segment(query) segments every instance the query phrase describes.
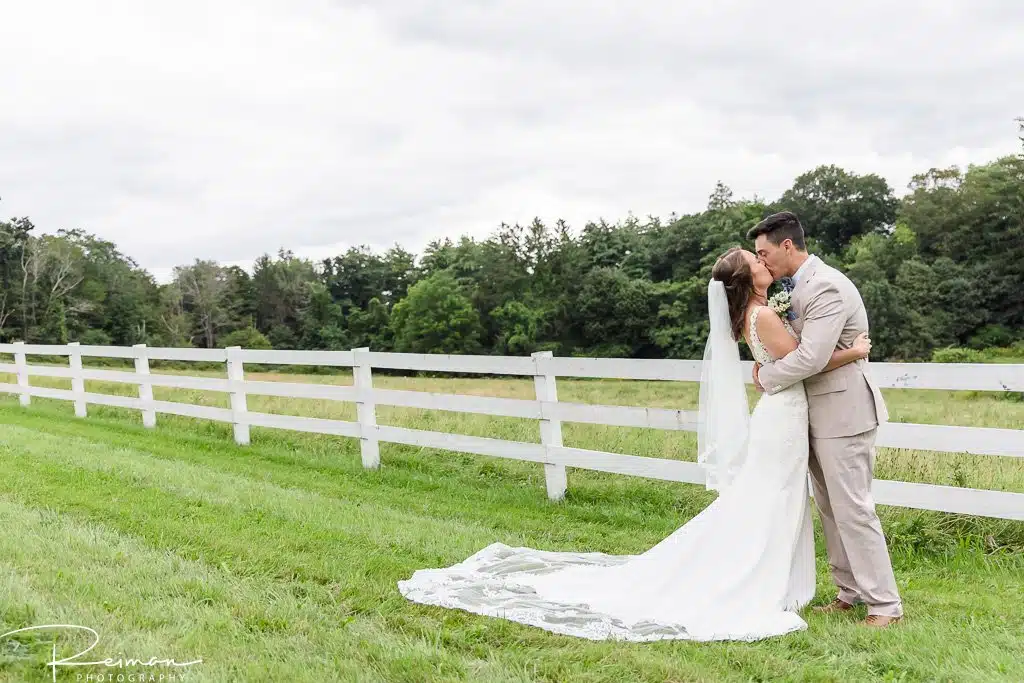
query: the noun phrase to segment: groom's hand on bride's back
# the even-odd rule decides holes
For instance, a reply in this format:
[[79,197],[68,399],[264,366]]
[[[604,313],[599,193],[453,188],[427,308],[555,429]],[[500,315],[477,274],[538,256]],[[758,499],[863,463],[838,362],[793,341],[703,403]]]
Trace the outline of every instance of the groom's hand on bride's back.
[[760,385],[759,376],[760,364],[755,362],[753,366],[753,382],[757,390],[762,393],[765,391],[761,384]]

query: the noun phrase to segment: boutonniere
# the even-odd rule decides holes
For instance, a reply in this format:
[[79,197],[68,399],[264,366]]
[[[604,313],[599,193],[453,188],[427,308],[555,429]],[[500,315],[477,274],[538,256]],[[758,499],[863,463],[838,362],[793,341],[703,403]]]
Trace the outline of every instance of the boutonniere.
[[780,316],[792,321],[795,316],[791,308],[792,304],[790,291],[783,290],[775,294],[768,300],[767,305]]

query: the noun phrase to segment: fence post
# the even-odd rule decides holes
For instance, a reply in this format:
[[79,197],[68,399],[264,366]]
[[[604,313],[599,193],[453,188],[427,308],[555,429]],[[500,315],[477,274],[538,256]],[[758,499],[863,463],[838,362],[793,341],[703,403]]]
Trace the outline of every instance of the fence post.
[[87,416],[82,360],[82,357],[79,349],[80,343],[76,341],[68,343],[69,349],[69,366],[72,372],[72,380],[71,378],[72,391],[75,397],[74,402],[74,406],[76,417],[83,418]]
[[[140,381],[138,390],[139,398],[143,403],[142,418],[144,427],[149,428],[154,428],[156,424],[156,413],[152,405],[153,399],[152,383],[145,381]],[[146,344],[136,344],[132,346],[135,351],[135,358],[134,358],[136,373],[144,377],[150,375]]]
[[365,469],[378,469],[380,465],[379,442],[377,436],[377,427],[375,413],[375,406],[372,395],[372,378],[371,367],[366,356],[369,352],[369,347],[360,347],[352,350],[353,356],[353,371],[354,385],[357,391],[357,418],[360,425],[360,447],[362,463]]
[[[552,351],[543,351],[532,354],[537,368],[534,380],[537,400],[541,402],[557,402],[556,376],[552,374],[542,374],[536,361],[543,358],[553,358]],[[557,501],[564,498],[567,487],[567,476],[565,466],[560,464],[544,463],[546,487],[549,499]],[[540,423],[541,444],[547,449],[551,447],[562,447],[561,423],[558,419],[541,418]]]
[[[247,401],[244,387],[239,386],[230,393],[230,402],[233,418],[233,428],[235,442],[240,445],[250,445],[250,429],[248,424],[241,423],[241,416],[247,412]],[[244,371],[243,362],[240,356],[241,346],[226,347],[227,357],[227,372],[229,381],[239,383],[244,382]]]
[[[26,390],[29,386],[29,378],[27,366],[26,354],[20,348],[14,352],[17,375],[17,384]],[[19,401],[22,406],[30,406],[31,397],[27,391],[19,394]],[[17,347],[24,347],[24,341],[17,341],[13,343]]]

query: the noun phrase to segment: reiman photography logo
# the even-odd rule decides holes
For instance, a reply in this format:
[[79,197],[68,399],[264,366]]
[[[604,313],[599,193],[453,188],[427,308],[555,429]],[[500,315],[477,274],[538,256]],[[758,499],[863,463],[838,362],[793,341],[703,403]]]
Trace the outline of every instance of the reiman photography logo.
[[[37,631],[72,631],[87,632],[92,636],[91,643],[84,649],[69,656],[58,659],[56,639],[53,643],[51,661],[45,663],[52,671],[52,680],[56,683],[58,667],[105,667],[109,669],[121,669],[117,673],[110,671],[83,673],[77,675],[76,679],[90,683],[105,683],[109,681],[121,683],[138,683],[146,681],[157,681],[164,683],[184,681],[187,668],[202,662],[202,658],[184,662],[178,662],[174,659],[154,656],[146,658],[112,658],[90,661],[79,661],[99,643],[99,633],[92,628],[85,626],[66,624],[48,624],[17,629],[0,635],[0,642],[10,639],[19,634]],[[138,667],[153,669],[145,672],[124,671]],[[164,671],[168,667],[172,671]]]

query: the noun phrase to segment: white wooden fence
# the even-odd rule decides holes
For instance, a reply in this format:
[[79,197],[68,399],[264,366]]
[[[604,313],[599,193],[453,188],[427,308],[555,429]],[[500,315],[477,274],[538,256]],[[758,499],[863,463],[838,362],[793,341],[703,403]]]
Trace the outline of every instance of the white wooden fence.
[[[86,417],[88,403],[141,410],[144,426],[155,427],[157,412],[232,423],[236,443],[249,444],[251,426],[358,437],[364,467],[380,467],[380,441],[543,463],[548,496],[555,501],[563,497],[567,486],[566,466],[703,485],[704,470],[694,462],[625,455],[563,446],[561,436],[562,422],[695,431],[697,415],[694,411],[559,402],[557,396],[556,377],[608,378],[673,381],[700,381],[700,361],[556,358],[546,351],[523,357],[425,355],[371,352],[366,348],[349,351],[314,351],[164,348],[29,344],[0,344],[0,353],[15,355],[15,364],[0,363],[0,372],[16,373],[18,384],[0,384],[0,392],[17,394],[25,407],[33,396],[73,401],[77,417]],[[875,363],[869,369],[882,388],[1002,391],[1024,392],[1024,365],[899,364]],[[1024,520],[1024,494],[876,479],[873,489],[877,503],[930,510]],[[541,444],[529,443],[377,425],[374,406],[386,405],[538,419]],[[892,423],[881,426],[877,444],[881,446],[993,456],[1024,457],[1024,430]],[[372,368],[534,377],[537,398],[526,400],[379,389],[372,387]],[[354,422],[247,411],[247,394],[356,402],[358,420]],[[244,379],[245,363],[352,367],[355,382],[352,386],[253,381]],[[149,374],[149,360],[225,362],[228,379]],[[153,386],[229,393],[231,409],[153,400]],[[85,392],[84,380],[130,383],[138,386],[138,398]],[[136,372],[83,368],[82,357],[134,359]],[[30,386],[31,375],[71,378],[72,390]],[[27,364],[28,355],[68,356],[68,367]]]

